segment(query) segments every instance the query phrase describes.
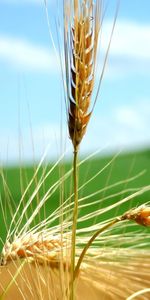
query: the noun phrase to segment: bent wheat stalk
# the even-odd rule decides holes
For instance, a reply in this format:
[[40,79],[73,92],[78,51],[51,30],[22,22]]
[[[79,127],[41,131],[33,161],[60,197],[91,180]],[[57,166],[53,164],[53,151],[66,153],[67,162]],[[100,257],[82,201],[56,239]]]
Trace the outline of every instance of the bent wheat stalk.
[[150,207],[144,206],[142,206],[135,209],[133,209],[127,212],[123,215],[112,220],[105,225],[96,232],[90,239],[85,246],[80,256],[77,264],[75,269],[74,276],[74,280],[78,275],[81,264],[88,249],[89,249],[93,242],[100,234],[114,225],[119,222],[127,220],[132,220],[139,224],[147,227],[150,226]]

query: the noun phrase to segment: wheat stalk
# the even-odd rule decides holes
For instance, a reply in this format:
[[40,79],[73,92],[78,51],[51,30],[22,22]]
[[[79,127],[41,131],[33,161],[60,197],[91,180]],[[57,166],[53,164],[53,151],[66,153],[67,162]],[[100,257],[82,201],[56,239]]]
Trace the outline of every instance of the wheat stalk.
[[72,240],[71,263],[71,294],[70,299],[74,300],[74,282],[75,262],[76,240],[77,223],[78,213],[78,170],[77,170],[79,146],[86,132],[87,127],[96,103],[107,60],[108,53],[110,46],[113,32],[117,16],[118,6],[117,8],[112,31],[108,47],[106,53],[102,70],[99,78],[99,82],[95,98],[92,106],[92,97],[96,74],[96,62],[98,46],[99,36],[102,27],[103,1],[101,0],[97,1],[89,0],[72,0],[70,1],[64,1],[64,46],[65,58],[66,80],[67,99],[66,104],[67,117],[68,123],[69,135],[73,145],[74,150],[73,159],[73,171],[74,191],[74,195],[73,199],[74,203],[74,208],[72,222]]
[[[96,57],[100,27],[100,1],[93,2],[93,0],[84,1],[73,0],[75,1],[70,1],[70,5],[68,10],[68,3],[65,2],[64,9],[65,22],[64,29],[65,54],[66,78],[68,105],[67,109],[68,115],[68,121],[69,135],[74,148],[73,170],[74,186],[74,210],[73,214],[72,237],[71,269],[71,294],[70,299],[74,300],[74,283],[75,259],[76,235],[78,211],[78,179],[77,162],[79,146],[86,131],[87,126],[91,116],[92,111],[89,111],[94,84],[95,71]],[[73,12],[71,15],[71,3],[73,6]]]

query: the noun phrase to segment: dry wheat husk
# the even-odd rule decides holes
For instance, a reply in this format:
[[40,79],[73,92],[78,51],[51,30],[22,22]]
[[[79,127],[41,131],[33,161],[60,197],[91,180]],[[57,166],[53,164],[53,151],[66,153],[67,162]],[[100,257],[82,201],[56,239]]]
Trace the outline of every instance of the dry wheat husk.
[[[2,263],[5,265],[0,267],[0,296],[6,289],[11,281],[11,285],[3,299],[9,300],[16,299],[20,300],[35,299],[67,300],[66,292],[69,286],[70,274],[69,259],[70,251],[64,247],[62,249],[62,243],[57,239],[42,239],[39,235],[31,236],[27,236],[14,242],[14,243],[4,246]],[[90,250],[81,266],[80,271],[76,280],[76,299],[99,300],[97,299],[116,300],[126,299],[131,295],[141,289],[149,288],[150,276],[150,256],[148,250],[119,248],[108,248],[104,249],[94,248]],[[150,294],[146,293],[138,297],[139,300],[149,299]]]
[[[117,250],[121,253],[116,254],[117,260],[108,262],[104,260],[100,262],[90,259],[84,263],[77,279],[76,292],[76,299],[99,300],[97,299],[113,300],[126,299],[133,293],[141,289],[149,288],[149,282],[150,278],[149,269],[149,261],[150,257],[148,252],[129,250],[130,252],[124,259],[120,256],[124,255],[125,250]],[[60,275],[60,271],[58,265],[54,265],[36,262],[35,260],[26,260],[26,262],[22,268],[15,281],[10,288],[4,299],[9,300],[16,299],[20,300],[25,299],[50,299],[56,300],[68,299],[62,295]],[[3,291],[15,275],[23,260],[18,260],[14,261],[10,261],[7,265],[0,268],[0,294]],[[149,299],[150,293],[147,293],[138,297],[139,300]],[[65,287],[68,276],[67,271],[65,269],[63,283]]]

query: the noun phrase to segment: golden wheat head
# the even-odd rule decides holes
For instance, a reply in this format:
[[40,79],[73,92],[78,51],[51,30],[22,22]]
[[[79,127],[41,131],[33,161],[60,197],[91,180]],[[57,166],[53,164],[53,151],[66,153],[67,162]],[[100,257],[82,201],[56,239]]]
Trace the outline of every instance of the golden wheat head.
[[100,27],[100,17],[99,11],[101,1],[85,0],[80,1],[74,0],[72,4],[74,8],[72,13],[71,6],[69,10],[66,3],[65,10],[65,53],[66,75],[66,80],[68,95],[67,93],[68,101],[68,120],[69,134],[75,149],[77,148],[81,141],[85,133],[91,114],[90,106],[94,83],[95,68],[97,47],[98,43],[98,38]]

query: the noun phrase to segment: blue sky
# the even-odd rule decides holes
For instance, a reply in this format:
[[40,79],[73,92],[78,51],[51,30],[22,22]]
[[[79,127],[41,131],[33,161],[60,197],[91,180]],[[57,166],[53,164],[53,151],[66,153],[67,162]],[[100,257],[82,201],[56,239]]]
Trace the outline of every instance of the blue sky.
[[[63,91],[57,58],[50,39],[48,29],[43,1],[37,0],[0,0],[0,101],[1,105],[0,116],[0,159],[3,163],[8,162],[12,163],[21,160],[30,160],[40,158],[48,142],[50,144],[49,157],[59,156],[60,150],[60,127],[62,128],[64,139],[64,147],[72,147],[67,138],[65,114],[63,114],[61,125],[61,110],[64,110]],[[132,149],[150,146],[150,13],[150,0],[141,1],[135,0],[122,0],[110,51],[108,62],[96,107],[81,148],[82,154],[91,152],[98,148],[108,145],[103,152],[122,149]],[[111,0],[103,26],[102,42],[100,54],[104,55],[112,25],[116,1]],[[51,29],[57,48],[57,42],[55,26],[55,20],[61,12],[60,1],[49,0],[49,16]],[[99,68],[97,72],[98,79]]]

